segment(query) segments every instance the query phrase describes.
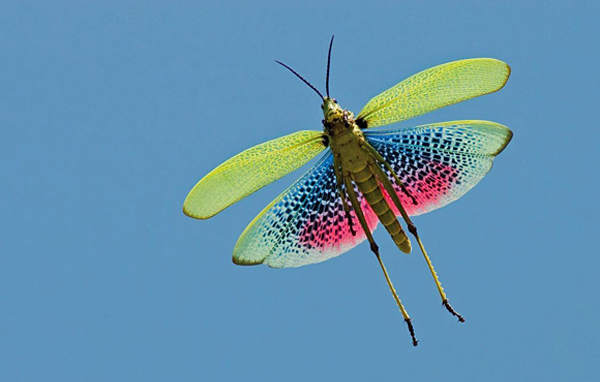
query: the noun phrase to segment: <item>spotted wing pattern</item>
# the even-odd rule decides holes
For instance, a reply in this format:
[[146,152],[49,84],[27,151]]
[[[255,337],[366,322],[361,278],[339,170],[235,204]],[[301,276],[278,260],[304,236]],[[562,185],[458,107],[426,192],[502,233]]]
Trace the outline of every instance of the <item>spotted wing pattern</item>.
[[419,215],[444,206],[458,199],[478,183],[491,169],[493,160],[506,146],[512,137],[512,133],[506,126],[486,121],[456,121],[376,132],[365,132],[366,139],[383,157],[392,167],[409,192],[416,199],[417,205],[395,184],[395,189],[409,215]]
[[427,69],[412,76],[371,99],[359,113],[358,118],[366,122],[366,127],[373,127],[385,125],[401,121],[450,105],[475,97],[497,91],[504,86],[510,74],[510,67],[505,63],[496,59],[484,58],[476,58],[456,61],[440,65]]
[[[321,262],[341,254],[357,245],[365,239],[365,235],[354,213],[351,212],[355,234],[351,232],[349,223],[343,208],[342,201],[337,188],[332,156],[329,152],[311,169],[301,178],[263,210],[249,225],[242,234],[235,247],[233,257],[234,263],[242,265],[266,264],[275,268],[297,267],[309,264]],[[371,230],[375,229],[378,219],[363,198],[360,202]]]

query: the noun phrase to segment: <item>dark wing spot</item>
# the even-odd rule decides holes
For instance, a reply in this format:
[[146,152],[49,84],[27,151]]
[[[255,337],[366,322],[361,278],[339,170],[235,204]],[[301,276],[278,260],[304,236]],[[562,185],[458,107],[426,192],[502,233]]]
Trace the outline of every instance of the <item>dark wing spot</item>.
[[359,118],[356,119],[356,123],[360,129],[367,129],[368,127],[368,126],[367,122],[363,119],[359,117]]

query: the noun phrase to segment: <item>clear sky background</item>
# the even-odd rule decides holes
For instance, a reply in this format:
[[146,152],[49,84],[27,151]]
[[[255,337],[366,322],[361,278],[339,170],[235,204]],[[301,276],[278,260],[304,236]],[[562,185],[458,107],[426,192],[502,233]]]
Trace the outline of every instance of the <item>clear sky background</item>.
[[[600,61],[596,2],[529,1],[483,2],[291,2],[54,2],[3,2],[0,8],[0,201],[0,382],[41,381],[459,381],[590,381],[600,374],[598,215],[599,176],[598,99]],[[461,200],[415,220],[452,303],[468,320],[461,325],[443,309],[421,254],[402,255],[381,228],[375,234],[390,273],[413,319],[420,345],[414,348],[376,262],[366,243],[329,262],[290,270],[235,266],[231,261],[232,248],[243,229],[264,206],[306,170],[302,168],[207,221],[190,220],[180,210],[190,188],[213,167],[247,147],[302,129],[320,129],[321,113],[316,95],[273,60],[283,60],[323,90],[327,48],[332,33],[336,36],[332,59],[331,92],[343,106],[356,112],[373,96],[420,70],[456,59],[491,56],[510,63],[513,74],[504,90],[403,122],[399,126],[463,119],[487,119],[510,126],[515,136],[486,178]]]

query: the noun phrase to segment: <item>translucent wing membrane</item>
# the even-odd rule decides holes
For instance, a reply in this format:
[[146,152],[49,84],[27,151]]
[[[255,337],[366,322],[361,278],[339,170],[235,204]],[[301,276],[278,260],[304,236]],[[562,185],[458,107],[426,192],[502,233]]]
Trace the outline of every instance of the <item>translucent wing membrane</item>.
[[510,67],[505,63],[495,59],[481,58],[456,61],[444,64],[422,71],[410,77],[370,100],[357,117],[365,121],[368,127],[382,126],[404,120],[453,104],[478,96],[494,92],[502,88],[510,76]]
[[[352,211],[352,216],[356,235],[352,235],[336,184],[332,156],[329,152],[325,157],[288,189],[279,196],[256,217],[245,230],[239,239],[234,250],[233,260],[236,264],[249,265],[264,263],[274,268],[295,267],[321,262],[343,253],[363,241],[366,237]],[[366,213],[369,227],[374,230],[378,220],[364,199],[360,201]]]
[[324,133],[315,131],[301,131],[263,143],[247,150],[231,158],[219,166],[203,178],[189,193],[184,203],[183,209],[185,214],[191,217],[202,219],[210,218],[229,206],[274,181],[300,167],[325,149],[322,139]]
[[[365,132],[368,141],[384,158],[392,167],[411,195],[416,199],[417,204],[395,184],[395,189],[409,215],[419,215],[441,207],[458,199],[479,182],[491,168],[494,157],[504,149],[512,137],[512,133],[506,126],[486,121],[454,121],[379,132]],[[398,211],[393,207],[398,216]]]

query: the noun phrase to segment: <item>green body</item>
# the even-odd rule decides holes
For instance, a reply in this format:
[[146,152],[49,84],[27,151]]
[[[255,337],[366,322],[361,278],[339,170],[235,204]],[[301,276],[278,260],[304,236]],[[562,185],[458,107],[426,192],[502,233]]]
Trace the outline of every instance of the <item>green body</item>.
[[[389,167],[388,163],[380,163],[372,153],[374,151],[367,142],[353,115],[350,111],[342,109],[333,99],[326,97],[322,106],[325,119],[323,121],[325,133],[329,141],[329,146],[334,156],[334,163],[338,184],[345,183],[350,186],[347,180],[351,179],[358,188],[367,202],[391,236],[399,249],[406,253],[410,253],[412,245],[400,225],[395,215],[383,194],[380,184],[388,190],[393,187],[387,176],[380,176],[381,165]],[[352,203],[358,204],[358,200],[352,200],[352,195],[349,195]]]

